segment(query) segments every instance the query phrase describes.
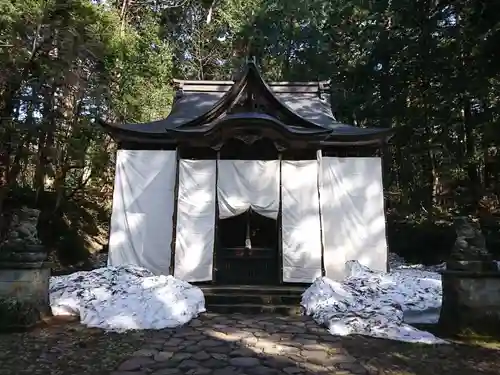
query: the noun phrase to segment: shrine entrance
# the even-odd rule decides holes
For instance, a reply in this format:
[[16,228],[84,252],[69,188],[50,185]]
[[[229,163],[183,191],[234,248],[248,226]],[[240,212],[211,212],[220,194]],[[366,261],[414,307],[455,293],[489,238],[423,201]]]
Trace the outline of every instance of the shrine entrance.
[[[280,223],[280,214],[274,219],[261,215],[250,208],[243,213],[229,218],[219,218],[217,224],[215,258],[215,282],[220,285],[279,285],[281,278]],[[220,152],[220,160],[276,160],[280,157],[271,140],[263,139],[256,141],[250,145],[238,139],[230,139],[222,148]],[[258,180],[259,176],[254,177]]]
[[278,241],[278,229],[277,220],[266,218],[250,210],[243,214],[230,218],[220,220],[218,229],[219,245],[216,251],[216,279],[218,284],[259,285],[278,285],[280,281],[280,271]]

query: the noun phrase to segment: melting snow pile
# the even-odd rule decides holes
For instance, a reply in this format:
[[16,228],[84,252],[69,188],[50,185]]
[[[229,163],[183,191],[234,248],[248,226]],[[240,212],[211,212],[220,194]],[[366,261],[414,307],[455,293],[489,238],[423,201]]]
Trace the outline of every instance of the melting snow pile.
[[441,281],[440,276],[437,272],[427,271],[419,267],[410,267],[403,264],[396,266],[394,270],[388,273],[379,272],[368,269],[356,261],[350,261],[346,263],[348,275],[342,282],[336,282],[325,277],[319,278],[304,293],[302,297],[302,305],[305,309],[307,315],[311,315],[315,321],[326,326],[332,334],[339,335],[359,334],[382,338],[411,342],[416,342],[433,344],[446,342],[429,333],[417,329],[403,322],[406,314],[418,315],[427,311],[439,311],[441,304]]
[[82,323],[91,327],[97,327],[109,330],[148,329],[158,329],[183,325],[205,310],[205,305],[203,293],[199,288],[177,279],[172,276],[156,276],[146,269],[133,266],[122,266],[118,267],[106,267],[87,272],[78,272],[65,276],[52,277],[50,281],[50,301],[53,315],[79,315]]

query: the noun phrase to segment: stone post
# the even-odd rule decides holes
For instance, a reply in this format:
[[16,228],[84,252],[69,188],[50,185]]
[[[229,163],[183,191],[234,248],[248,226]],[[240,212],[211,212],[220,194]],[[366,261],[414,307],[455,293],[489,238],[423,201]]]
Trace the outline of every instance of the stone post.
[[480,333],[495,333],[500,330],[500,274],[497,263],[491,257],[486,247],[485,239],[476,220],[466,217],[457,217],[454,221],[454,225],[457,236],[451,256],[447,263],[446,271],[442,271],[442,290],[443,298],[439,324],[443,331],[450,334],[456,334],[468,330]]
[[47,253],[37,237],[37,224],[40,211],[33,209],[23,208],[14,213],[7,239],[0,247],[0,331],[22,330],[33,326],[40,321],[43,317],[51,314],[49,298],[50,265],[46,263]]

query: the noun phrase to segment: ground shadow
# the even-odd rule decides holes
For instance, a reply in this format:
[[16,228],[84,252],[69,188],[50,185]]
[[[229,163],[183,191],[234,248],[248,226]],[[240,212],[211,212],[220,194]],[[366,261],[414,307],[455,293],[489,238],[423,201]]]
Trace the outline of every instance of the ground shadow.
[[[352,374],[426,375],[431,374],[450,375],[459,373],[465,375],[495,375],[500,364],[500,345],[489,347],[475,343],[453,343],[449,345],[435,345],[413,344],[358,336],[340,337],[334,336],[307,316],[295,316],[289,317],[264,314],[259,315],[239,314],[226,315],[207,312],[183,326],[169,329],[134,331],[122,334],[112,334],[78,325],[78,335],[73,338],[60,325],[51,336],[50,329],[40,330],[40,336],[36,338],[37,332],[30,333],[31,338],[23,337],[22,342],[24,355],[16,360],[16,374],[32,374],[33,365],[40,366],[54,373],[71,365],[71,374],[89,373],[89,363],[94,362],[96,366],[107,371],[118,370],[138,374],[169,375],[196,374],[215,375],[244,374],[251,375],[274,374],[295,374],[316,375],[341,373]],[[95,351],[94,341],[103,347],[107,339],[115,346],[104,352]],[[174,315],[172,308],[155,296],[166,311],[166,315]],[[9,361],[3,361],[0,354],[0,368],[10,369]],[[5,335],[2,341],[9,341],[16,336]],[[147,309],[156,308],[152,302]],[[76,332],[73,325],[70,332]],[[86,359],[79,363],[79,357]],[[117,353],[117,348],[123,351]]]
[[498,374],[498,367],[500,363],[500,344],[489,346],[483,343],[471,342],[467,343],[463,342],[453,341],[448,345],[435,345],[415,344],[358,336],[348,336],[341,341],[348,352],[358,360],[373,373],[377,374],[398,375],[402,374],[415,375],[427,375],[431,374],[450,375],[456,374],[467,375],[491,375]]
[[[318,326],[309,317],[290,317],[271,315],[257,315],[235,314],[229,315],[205,313],[185,326],[163,331],[171,334],[165,343],[185,347],[178,350],[167,362],[152,362],[140,368],[155,375],[170,374],[182,373],[223,375],[236,374],[258,375],[267,374],[286,374],[325,375],[342,371],[355,374],[365,374],[366,370],[343,350],[340,338],[331,335],[323,328]],[[163,350],[168,351],[175,346],[163,346]]]

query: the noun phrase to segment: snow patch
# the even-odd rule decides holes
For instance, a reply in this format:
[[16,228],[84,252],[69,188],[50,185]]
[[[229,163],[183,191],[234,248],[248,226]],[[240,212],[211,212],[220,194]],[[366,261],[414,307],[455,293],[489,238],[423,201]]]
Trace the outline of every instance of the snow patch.
[[325,277],[319,278],[304,292],[301,303],[307,315],[311,315],[316,322],[326,326],[332,334],[343,336],[353,334],[357,334],[402,341],[435,344],[447,342],[427,332],[419,330],[405,323],[405,316],[413,317],[413,322],[426,323],[435,323],[438,316],[442,298],[440,274],[434,271],[428,271],[421,267],[413,267],[402,264],[395,265],[392,271],[385,273],[372,270],[355,261],[347,261],[346,266],[349,275],[341,282],[337,282]]
[[90,271],[80,271],[69,275],[52,277],[50,281],[50,304],[54,315],[77,315],[85,326],[102,328],[106,330],[121,331],[133,329],[158,329],[174,327],[185,324],[195,317],[200,313],[205,312],[205,301],[201,289],[171,276],[157,276],[143,268],[128,265],[116,267],[105,267]]

